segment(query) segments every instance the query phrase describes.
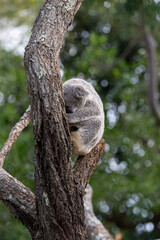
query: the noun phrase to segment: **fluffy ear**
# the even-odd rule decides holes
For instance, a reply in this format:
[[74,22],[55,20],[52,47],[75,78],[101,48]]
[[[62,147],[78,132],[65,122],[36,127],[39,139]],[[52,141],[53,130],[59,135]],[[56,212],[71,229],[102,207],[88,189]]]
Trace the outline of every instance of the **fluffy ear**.
[[80,86],[76,86],[74,90],[74,94],[77,98],[81,98],[86,97],[89,93],[83,86],[79,85]]

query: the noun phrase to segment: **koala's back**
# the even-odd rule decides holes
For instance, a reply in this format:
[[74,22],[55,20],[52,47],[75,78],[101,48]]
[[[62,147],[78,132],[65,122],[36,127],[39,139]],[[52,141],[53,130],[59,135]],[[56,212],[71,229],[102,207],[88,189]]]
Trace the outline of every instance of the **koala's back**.
[[[69,95],[73,95],[72,97],[73,101],[73,105],[75,105],[74,96],[74,92],[76,88],[81,88],[88,93],[87,94],[87,95],[82,98],[84,98],[83,105],[78,107],[77,111],[69,114],[67,114],[67,116],[69,123],[71,131],[72,149],[72,154],[75,155],[85,155],[90,152],[95,145],[99,142],[102,137],[104,130],[104,116],[103,105],[101,100],[99,96],[91,84],[81,79],[75,78],[69,80],[64,83],[64,95],[67,90],[66,86],[70,87],[69,92],[70,90]],[[72,131],[76,126],[76,130]],[[72,94],[72,90],[73,88],[73,92]],[[67,98],[66,101],[67,103]]]
[[92,85],[86,81],[82,79],[77,78],[73,78],[69,80],[64,83],[63,86],[69,85],[73,85],[74,86],[79,85],[77,86],[81,85],[81,86],[86,88],[86,90],[90,92],[90,96],[93,101],[97,101],[97,103],[99,103],[102,108],[103,111],[103,105],[101,100],[99,96]]

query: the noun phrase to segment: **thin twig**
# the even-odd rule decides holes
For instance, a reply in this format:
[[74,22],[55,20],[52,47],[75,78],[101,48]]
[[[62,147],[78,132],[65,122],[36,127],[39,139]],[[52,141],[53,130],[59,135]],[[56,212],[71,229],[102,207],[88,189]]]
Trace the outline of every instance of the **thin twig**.
[[29,106],[26,111],[21,118],[17,124],[16,122],[16,124],[12,129],[9,136],[2,149],[0,153],[0,167],[3,167],[3,164],[6,157],[10,151],[13,145],[17,139],[21,132],[29,123],[31,119],[31,113],[30,115],[31,111],[30,106]]

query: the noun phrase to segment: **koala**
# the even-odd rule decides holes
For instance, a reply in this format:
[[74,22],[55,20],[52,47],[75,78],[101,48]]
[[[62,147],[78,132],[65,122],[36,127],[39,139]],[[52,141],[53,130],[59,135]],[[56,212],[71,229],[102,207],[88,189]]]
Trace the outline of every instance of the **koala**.
[[71,136],[72,148],[72,155],[85,155],[90,152],[95,145],[99,142],[102,137],[104,130],[104,114],[102,101],[92,85],[84,80],[78,78],[74,78],[67,81],[63,84],[64,99],[65,101],[66,113],[69,124]]

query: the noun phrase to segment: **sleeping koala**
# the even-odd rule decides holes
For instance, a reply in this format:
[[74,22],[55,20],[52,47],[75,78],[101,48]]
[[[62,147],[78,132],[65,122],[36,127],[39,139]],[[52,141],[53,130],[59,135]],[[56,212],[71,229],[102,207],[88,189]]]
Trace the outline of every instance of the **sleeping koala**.
[[76,78],[74,78],[67,81],[63,84],[64,97],[66,109],[67,118],[69,123],[71,136],[72,146],[72,155],[85,155],[90,152],[95,145],[99,142],[102,137],[104,130],[104,116],[103,105],[101,100],[99,96],[96,92],[92,85],[84,80]]

